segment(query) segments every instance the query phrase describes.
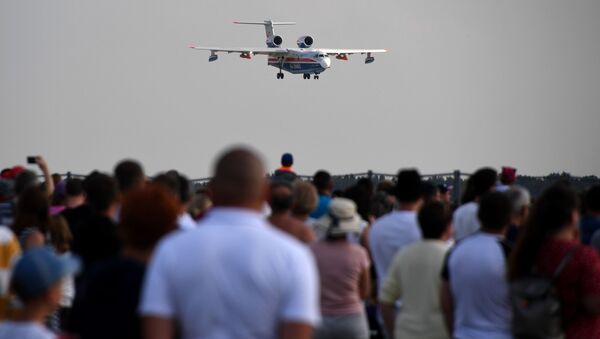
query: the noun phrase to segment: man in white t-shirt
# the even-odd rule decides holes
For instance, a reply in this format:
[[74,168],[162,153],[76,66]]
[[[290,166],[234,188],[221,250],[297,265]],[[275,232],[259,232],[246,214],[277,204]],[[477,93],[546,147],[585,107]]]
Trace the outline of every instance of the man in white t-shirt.
[[382,285],[393,258],[400,249],[421,239],[421,231],[417,222],[417,211],[422,203],[421,194],[421,178],[417,170],[401,170],[398,175],[396,190],[396,196],[399,203],[399,208],[377,220],[373,225],[368,235],[368,242],[372,257],[374,261],[379,286]]
[[457,243],[447,256],[442,273],[443,280],[441,293],[442,307],[445,317],[447,327],[453,338],[468,339],[488,338],[493,339],[512,339],[511,321],[512,316],[509,298],[509,291],[506,276],[506,260],[508,248],[504,239],[505,232],[510,222],[511,214],[511,202],[505,194],[497,192],[492,192],[483,196],[479,205],[478,215],[482,225],[481,230]]
[[215,208],[210,211],[196,229],[171,235],[160,244],[149,266],[141,298],[140,311],[144,319],[144,331],[147,339],[174,338],[176,331],[184,339],[200,338],[311,339],[313,326],[320,320],[319,310],[318,281],[315,263],[308,249],[297,241],[267,224],[261,213],[268,189],[263,164],[255,154],[245,149],[233,149],[224,154],[217,162],[211,187]]
[[480,198],[485,194],[495,189],[497,173],[493,168],[482,168],[478,170],[468,179],[463,199],[463,203],[454,213],[453,219],[454,239],[458,241],[474,233],[480,229],[480,223],[477,214]]

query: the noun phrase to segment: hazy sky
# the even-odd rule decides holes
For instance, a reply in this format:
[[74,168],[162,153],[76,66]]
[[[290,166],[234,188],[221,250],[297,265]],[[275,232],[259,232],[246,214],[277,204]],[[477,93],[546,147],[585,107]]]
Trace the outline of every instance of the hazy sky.
[[[565,0],[412,0],[352,1],[344,0],[266,1],[48,0],[0,0],[0,138],[2,167],[25,162],[26,155],[45,155],[54,171],[88,172],[93,169],[110,170],[121,157],[139,158],[149,174],[174,167],[193,178],[208,176],[214,156],[227,145],[245,142],[260,150],[274,170],[282,152],[293,152],[298,173],[309,174],[322,167],[339,174],[371,170],[393,173],[400,167],[418,166],[423,174],[459,170],[470,171],[482,165],[514,165],[521,173],[535,175],[558,171],[600,176],[600,1]],[[345,62],[334,60],[331,68],[315,81],[287,74],[285,80],[276,80],[277,69],[267,66],[264,55],[249,61],[230,54],[209,65],[208,53],[187,49],[188,43],[241,47],[264,47],[264,30],[260,27],[232,25],[232,20],[260,20],[269,19],[299,22],[296,26],[280,27],[277,32],[284,37],[284,46],[293,47],[298,36],[310,34],[319,48],[387,48],[389,53],[377,56],[374,64],[364,65],[362,55]]]

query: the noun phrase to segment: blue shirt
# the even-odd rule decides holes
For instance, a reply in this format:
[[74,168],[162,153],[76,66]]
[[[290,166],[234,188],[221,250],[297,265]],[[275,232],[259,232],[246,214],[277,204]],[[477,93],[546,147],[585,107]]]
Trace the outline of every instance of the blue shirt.
[[580,223],[581,236],[581,240],[583,244],[589,245],[593,234],[600,229],[600,218],[590,215],[586,215],[581,218]]
[[328,208],[330,204],[331,200],[331,197],[326,195],[319,195],[319,199],[318,204],[316,208],[310,215],[311,218],[316,219],[320,218],[328,212]]

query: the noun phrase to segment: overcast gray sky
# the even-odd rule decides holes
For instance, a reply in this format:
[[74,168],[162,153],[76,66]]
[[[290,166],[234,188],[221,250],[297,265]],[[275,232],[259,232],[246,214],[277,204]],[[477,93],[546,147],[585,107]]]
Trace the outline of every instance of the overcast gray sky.
[[[418,166],[422,173],[436,173],[459,169],[470,171],[482,165],[514,165],[523,174],[541,175],[556,171],[600,175],[600,0],[442,0],[350,1],[346,0],[264,1],[228,0],[213,1],[103,0],[0,1],[0,138],[2,167],[24,162],[26,155],[45,155],[54,171],[88,172],[93,169],[110,170],[118,160],[127,156],[141,160],[149,174],[175,167],[193,178],[207,176],[216,154],[229,144],[248,143],[261,151],[273,170],[282,152],[293,152],[298,173],[309,174],[322,167],[339,174],[371,170],[395,173],[399,167]],[[299,25],[278,28],[286,46],[293,46],[298,36],[309,34],[315,38],[315,47],[338,48],[387,48],[389,53],[377,56],[375,64],[365,65],[360,55],[347,62],[337,61],[318,81],[288,74],[284,80],[276,80],[277,69],[267,66],[266,58],[258,56],[250,61],[224,54],[217,63],[207,63],[208,54],[186,48],[189,43],[241,47],[264,47],[264,30],[260,27],[232,25],[231,21],[268,19],[294,21]]]

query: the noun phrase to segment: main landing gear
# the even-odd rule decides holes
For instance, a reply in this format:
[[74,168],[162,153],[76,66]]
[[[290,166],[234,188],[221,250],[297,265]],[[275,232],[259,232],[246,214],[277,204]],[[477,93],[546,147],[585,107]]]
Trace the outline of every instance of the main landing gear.
[[[307,73],[303,74],[303,79],[310,79],[311,75]],[[316,80],[320,79],[319,78],[319,75],[317,74],[315,74],[313,78]]]
[[284,73],[280,72],[278,73],[277,74],[277,79],[284,79]]

